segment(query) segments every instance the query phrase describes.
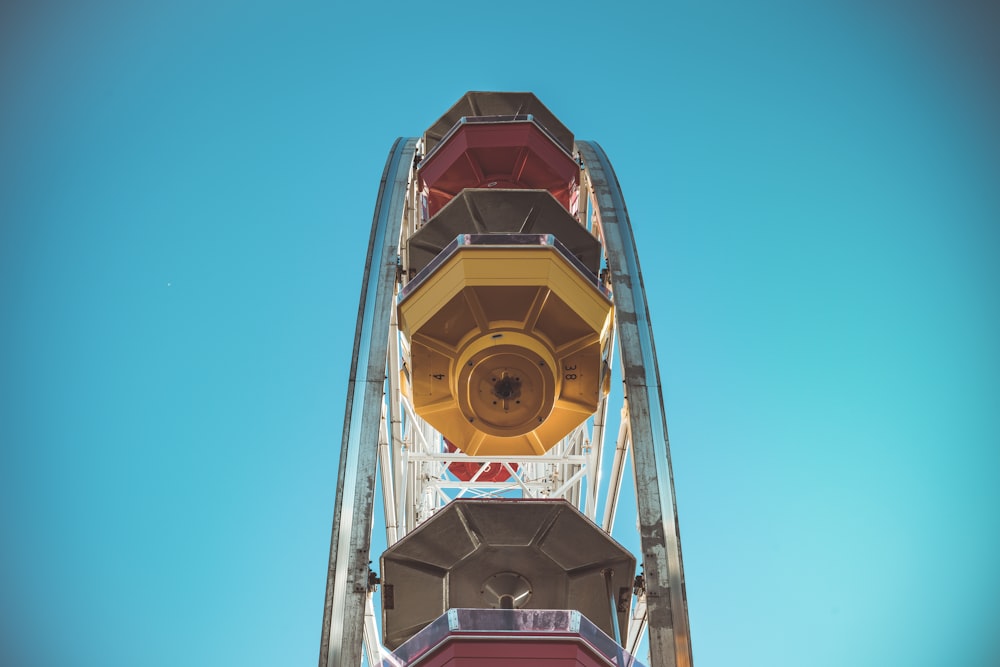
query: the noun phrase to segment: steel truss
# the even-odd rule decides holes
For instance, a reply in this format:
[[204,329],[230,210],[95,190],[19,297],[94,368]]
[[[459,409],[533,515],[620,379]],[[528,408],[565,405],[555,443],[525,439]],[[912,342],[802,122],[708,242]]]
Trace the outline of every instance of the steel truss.
[[[381,481],[381,508],[387,545],[391,545],[452,500],[465,497],[565,498],[610,534],[621,497],[627,458],[631,455],[642,554],[637,555],[645,574],[637,585],[626,643],[633,648],[648,631],[651,667],[690,667],[692,660],[678,525],[661,385],[636,247],[622,193],[608,158],[598,143],[578,141],[576,148],[582,171],[580,195],[584,220],[603,245],[607,268],[606,277],[613,295],[617,355],[611,353],[606,363],[619,363],[624,390],[617,437],[612,445],[605,444],[610,399],[604,397],[594,415],[544,455],[525,458],[469,455],[447,451],[440,435],[417,415],[404,390],[406,342],[397,328],[395,302],[408,277],[407,241],[420,225],[415,166],[422,151],[421,139],[398,139],[389,154],[379,189],[362,288],[350,377],[339,467],[319,666],[361,665],[363,646],[370,657],[382,652],[372,600],[376,585],[368,564],[380,556],[371,552],[377,476]],[[502,481],[481,481],[482,471],[465,482],[448,470],[449,463],[500,464],[510,477]],[[605,447],[615,447],[609,470],[603,464]]]

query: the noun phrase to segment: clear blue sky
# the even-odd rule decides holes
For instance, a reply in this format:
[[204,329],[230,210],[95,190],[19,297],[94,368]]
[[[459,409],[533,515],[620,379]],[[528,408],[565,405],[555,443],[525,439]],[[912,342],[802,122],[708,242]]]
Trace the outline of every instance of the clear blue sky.
[[580,137],[601,142],[616,166],[639,242],[666,395],[697,667],[996,667],[1000,662],[1000,298],[1000,91],[997,11],[983,3],[875,2],[450,3],[214,2],[15,2],[0,8],[0,586],[0,664],[22,667],[312,666],[317,659],[345,389],[368,228],[384,157],[396,136],[417,136],[466,90],[532,90]]

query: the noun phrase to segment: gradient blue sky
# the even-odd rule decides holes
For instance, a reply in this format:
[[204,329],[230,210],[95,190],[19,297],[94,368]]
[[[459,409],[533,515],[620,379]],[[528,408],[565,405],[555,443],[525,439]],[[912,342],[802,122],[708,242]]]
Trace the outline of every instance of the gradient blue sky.
[[600,141],[617,167],[638,239],[666,395],[697,667],[996,667],[1000,662],[1000,345],[1000,18],[989,2],[813,2],[511,3],[121,2],[5,2],[0,10],[0,500],[0,664],[22,667],[243,666],[312,665],[317,656],[346,381],[366,242],[381,168],[395,136],[417,136],[466,90],[533,90],[579,137]]

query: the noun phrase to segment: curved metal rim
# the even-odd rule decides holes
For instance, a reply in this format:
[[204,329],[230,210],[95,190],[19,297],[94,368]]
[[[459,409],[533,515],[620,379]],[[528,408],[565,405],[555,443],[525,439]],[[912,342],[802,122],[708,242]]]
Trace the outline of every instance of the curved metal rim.
[[398,138],[390,150],[383,173],[376,204],[362,288],[347,396],[345,419],[340,456],[319,664],[323,667],[360,664],[366,598],[378,435],[384,386],[390,314],[396,275],[398,244],[408,182],[417,140]]
[[629,410],[629,422],[636,480],[636,495],[639,518],[649,619],[650,667],[691,667],[692,657],[678,522],[666,422],[652,331],[635,241],[620,185],[605,151],[595,142],[578,141],[577,146],[593,189],[592,195],[609,267],[615,302],[622,370]]

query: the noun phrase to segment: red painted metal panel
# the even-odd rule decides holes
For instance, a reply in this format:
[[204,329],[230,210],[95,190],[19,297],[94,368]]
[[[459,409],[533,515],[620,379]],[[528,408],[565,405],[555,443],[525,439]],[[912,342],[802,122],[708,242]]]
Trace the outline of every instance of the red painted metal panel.
[[[479,472],[480,468],[486,467],[477,479],[482,482],[503,482],[508,480],[512,474],[498,462],[483,463],[467,462],[454,462],[448,465],[448,469],[458,480],[469,481]],[[458,448],[446,438],[445,445],[448,452],[455,452]],[[513,471],[517,471],[518,465],[512,464]]]
[[571,202],[578,187],[579,169],[578,163],[533,121],[518,121],[497,123],[464,123],[420,164],[419,175],[427,206],[427,215],[431,217],[464,188],[491,188],[546,189],[572,214]]
[[578,611],[545,609],[494,609],[456,608],[439,617],[397,648],[390,659],[383,662],[381,667],[499,667],[512,664],[528,667],[539,665],[563,667],[645,667]]
[[419,662],[418,667],[503,667],[513,664],[523,667],[608,667],[613,664],[599,657],[583,643],[569,639],[554,639],[520,638],[508,636],[494,639],[464,639],[456,636]]

